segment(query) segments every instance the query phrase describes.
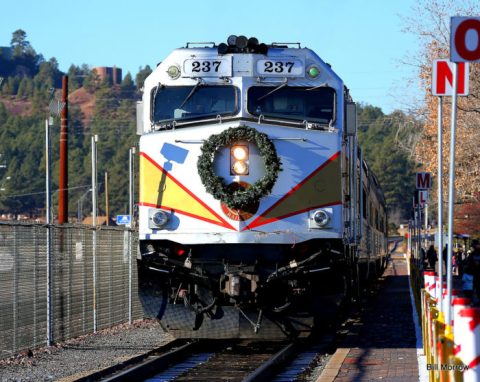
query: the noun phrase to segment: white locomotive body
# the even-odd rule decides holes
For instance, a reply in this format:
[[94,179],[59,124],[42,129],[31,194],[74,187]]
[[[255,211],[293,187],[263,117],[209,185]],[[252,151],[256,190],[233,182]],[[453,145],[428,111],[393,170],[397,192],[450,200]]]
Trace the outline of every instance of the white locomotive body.
[[375,179],[363,162],[356,140],[355,107],[341,79],[312,51],[295,44],[260,44],[254,39],[231,36],[226,44],[176,49],[145,79],[143,101],[139,104],[138,131],[140,135],[139,272],[142,299],[146,311],[160,319],[164,326],[178,336],[215,337],[234,337],[294,335],[311,329],[313,322],[338,302],[338,297],[355,291],[361,280],[374,274],[383,264],[386,253],[386,221],[383,197]]

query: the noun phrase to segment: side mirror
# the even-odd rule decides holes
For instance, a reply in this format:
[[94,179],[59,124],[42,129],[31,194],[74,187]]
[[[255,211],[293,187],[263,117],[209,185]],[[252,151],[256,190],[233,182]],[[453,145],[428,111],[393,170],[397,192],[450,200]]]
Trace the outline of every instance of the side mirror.
[[357,113],[356,104],[352,102],[347,102],[346,105],[345,126],[345,134],[348,136],[355,136],[357,131]]
[[137,101],[136,106],[136,114],[137,126],[136,131],[137,135],[141,135],[144,133],[143,120],[143,101]]

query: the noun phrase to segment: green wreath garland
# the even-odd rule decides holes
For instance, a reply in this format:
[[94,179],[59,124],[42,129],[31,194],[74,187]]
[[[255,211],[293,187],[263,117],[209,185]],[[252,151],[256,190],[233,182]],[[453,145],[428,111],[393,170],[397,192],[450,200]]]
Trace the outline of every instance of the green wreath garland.
[[[263,197],[270,193],[278,177],[278,174],[281,169],[281,162],[278,156],[274,145],[267,135],[247,126],[241,126],[234,128],[230,128],[219,134],[210,136],[204,143],[201,148],[202,153],[199,158],[197,164],[198,171],[200,178],[208,193],[212,194],[214,198],[224,203],[229,207],[233,209],[240,209],[257,202]],[[246,141],[255,143],[264,159],[266,174],[246,190],[234,190],[224,183],[224,179],[216,175],[213,170],[213,162],[216,151],[223,146],[228,146],[239,141]]]

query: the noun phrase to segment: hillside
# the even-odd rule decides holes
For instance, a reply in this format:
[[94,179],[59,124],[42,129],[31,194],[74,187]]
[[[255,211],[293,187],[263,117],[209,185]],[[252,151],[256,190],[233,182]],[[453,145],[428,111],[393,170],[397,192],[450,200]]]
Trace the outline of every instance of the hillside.
[[15,96],[4,96],[0,95],[0,102],[4,104],[9,113],[16,116],[26,117],[32,115],[32,102],[26,97],[19,99]]
[[[84,124],[88,124],[91,119],[94,112],[96,96],[90,93],[83,87],[73,91],[68,97],[70,107],[78,107],[83,115],[82,122]],[[28,117],[33,115],[33,108],[32,101],[29,97],[24,96],[19,99],[17,96],[11,95],[9,96],[0,94],[0,102],[4,104],[8,112],[15,116],[24,117]],[[61,92],[57,91],[56,98],[59,99]],[[49,110],[45,107],[45,113]]]

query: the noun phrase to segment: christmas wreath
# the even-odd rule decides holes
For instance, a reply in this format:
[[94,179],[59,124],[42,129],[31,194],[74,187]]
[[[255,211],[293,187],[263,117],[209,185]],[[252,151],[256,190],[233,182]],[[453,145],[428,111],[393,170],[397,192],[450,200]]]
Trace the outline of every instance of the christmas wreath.
[[[281,162],[277,155],[276,150],[274,145],[267,135],[247,126],[242,126],[234,128],[230,128],[219,134],[210,136],[204,143],[201,149],[202,152],[198,160],[197,165],[200,178],[208,193],[212,194],[214,198],[219,200],[232,209],[240,209],[257,202],[263,197],[270,193],[278,177],[278,172],[281,171]],[[251,187],[243,189],[237,189],[230,187],[225,183],[223,178],[216,175],[213,169],[213,163],[216,152],[220,147],[227,146],[234,144],[239,141],[246,141],[255,143],[264,159],[265,169],[265,175],[252,185]]]

